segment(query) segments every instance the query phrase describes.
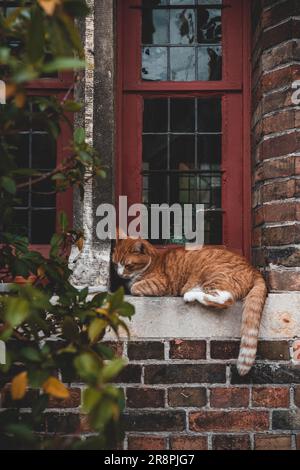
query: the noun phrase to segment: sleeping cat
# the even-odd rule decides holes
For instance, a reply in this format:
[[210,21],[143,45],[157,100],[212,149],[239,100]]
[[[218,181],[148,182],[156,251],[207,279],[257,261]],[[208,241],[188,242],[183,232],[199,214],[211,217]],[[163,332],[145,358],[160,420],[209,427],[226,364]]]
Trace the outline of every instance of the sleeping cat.
[[250,265],[244,258],[221,247],[204,247],[198,250],[187,250],[183,247],[158,250],[145,240],[128,238],[117,242],[113,255],[113,262],[120,277],[127,280],[132,295],[141,296],[183,296],[185,302],[198,302],[206,307],[222,309],[228,308],[238,300],[245,299],[243,312],[240,351],[237,366],[240,375],[247,375],[255,360],[261,316],[267,294],[266,284],[261,274]]

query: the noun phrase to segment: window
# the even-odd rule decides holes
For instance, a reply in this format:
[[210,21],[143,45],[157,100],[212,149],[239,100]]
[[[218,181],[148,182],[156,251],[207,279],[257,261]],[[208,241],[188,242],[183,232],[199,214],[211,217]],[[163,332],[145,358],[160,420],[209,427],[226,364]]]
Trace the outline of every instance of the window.
[[[249,78],[249,2],[242,0],[124,0],[118,2],[118,183],[118,195],[128,195],[129,205],[140,201],[149,206],[154,203],[205,204],[205,244],[222,245],[249,255],[250,208],[249,101],[250,89]],[[172,238],[166,241],[159,240],[159,244],[175,242]]]
[[[15,208],[13,224],[18,233],[28,237],[29,241],[35,248],[47,255],[50,240],[57,227],[57,214],[61,211],[65,211],[70,221],[72,220],[72,191],[70,190],[65,193],[55,194],[53,184],[49,179],[42,180],[37,184],[31,185],[31,181],[37,177],[32,177],[27,180],[21,181],[20,184],[29,182],[29,186],[22,188],[17,194],[18,204]],[[54,169],[65,158],[65,151],[68,147],[72,131],[66,122],[61,122],[61,133],[56,142],[50,135],[37,116],[36,119],[31,119],[28,126],[20,132],[18,136],[13,140],[13,144],[16,148],[15,152],[18,168],[27,168],[38,170],[41,175]],[[62,101],[67,92],[69,95],[73,85],[73,73],[60,73],[50,75],[30,82],[27,87],[28,96],[27,105],[28,114],[34,117],[38,113],[33,104],[34,98],[54,96]],[[6,16],[12,13],[22,2],[6,0],[0,2],[1,11]],[[8,45],[17,53],[21,41],[11,38]]]

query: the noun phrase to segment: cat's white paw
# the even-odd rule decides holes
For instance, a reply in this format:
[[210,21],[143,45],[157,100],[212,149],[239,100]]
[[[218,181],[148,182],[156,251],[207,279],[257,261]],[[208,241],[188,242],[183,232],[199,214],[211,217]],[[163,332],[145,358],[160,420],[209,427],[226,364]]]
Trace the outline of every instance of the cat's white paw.
[[183,297],[184,301],[187,303],[193,302],[196,301],[195,292],[193,292],[189,291],[191,292],[186,292]]

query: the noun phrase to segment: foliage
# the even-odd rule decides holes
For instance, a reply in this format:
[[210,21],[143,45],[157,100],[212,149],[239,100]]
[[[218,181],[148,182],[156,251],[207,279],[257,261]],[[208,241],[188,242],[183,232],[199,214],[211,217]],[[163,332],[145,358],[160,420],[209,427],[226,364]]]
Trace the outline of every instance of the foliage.
[[[65,214],[60,214],[60,231],[52,236],[49,258],[29,249],[29,241],[14,228],[14,208],[19,202],[20,192],[46,179],[51,180],[55,192],[63,192],[74,186],[79,187],[82,196],[87,179],[105,176],[99,156],[87,143],[83,128],[75,129],[72,140],[66,149],[64,161],[52,171],[41,172],[27,168],[17,160],[18,134],[37,123],[55,139],[59,136],[63,120],[70,126],[69,114],[81,110],[80,104],[70,98],[73,90],[69,89],[62,101],[55,97],[27,96],[27,82],[64,71],[75,71],[75,80],[80,69],[85,67],[84,56],[75,20],[88,14],[88,9],[85,0],[37,0],[29,3],[25,1],[8,16],[0,15],[0,73],[7,86],[7,105],[1,105],[0,128],[0,281],[15,281],[21,275],[25,282],[23,286],[14,283],[9,295],[0,295],[0,339],[7,345],[7,360],[5,365],[0,367],[0,385],[3,395],[11,404],[8,410],[0,412],[0,439],[2,447],[25,448],[47,448],[53,446],[61,448],[101,448],[113,445],[115,432],[124,401],[121,391],[110,384],[125,365],[123,360],[116,357],[101,341],[108,327],[118,335],[120,327],[128,330],[123,318],[131,318],[134,312],[133,307],[125,301],[122,289],[113,294],[105,293],[88,298],[88,288],[79,292],[69,282],[71,272],[68,266],[68,253],[75,242],[80,250],[84,243],[83,234],[70,228]],[[42,440],[39,433],[44,419],[44,411],[53,397],[58,400],[68,399],[70,393],[66,385],[77,379],[85,385],[83,408],[96,434],[92,440],[61,440],[49,441],[46,434]],[[29,390],[38,390],[38,397],[34,402],[31,412],[21,412]]]

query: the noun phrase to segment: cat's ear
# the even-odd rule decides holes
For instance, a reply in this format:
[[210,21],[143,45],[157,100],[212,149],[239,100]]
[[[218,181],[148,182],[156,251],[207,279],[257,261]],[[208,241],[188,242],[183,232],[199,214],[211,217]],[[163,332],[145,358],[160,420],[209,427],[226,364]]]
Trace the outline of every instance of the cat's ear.
[[143,254],[145,251],[145,247],[143,241],[144,240],[139,239],[134,243],[133,248],[133,252],[136,253]]
[[128,238],[127,235],[122,228],[121,229],[120,227],[116,229],[116,237],[117,243],[119,240],[123,240]]

